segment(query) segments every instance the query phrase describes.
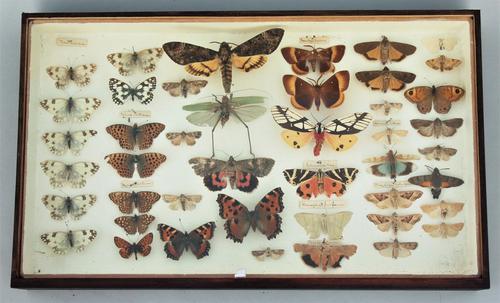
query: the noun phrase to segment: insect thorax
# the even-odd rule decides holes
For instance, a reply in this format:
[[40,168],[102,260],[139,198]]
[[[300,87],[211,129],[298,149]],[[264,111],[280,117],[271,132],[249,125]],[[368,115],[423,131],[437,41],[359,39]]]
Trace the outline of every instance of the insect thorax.
[[72,203],[70,202],[72,202],[71,197],[69,197],[69,196],[65,198],[64,204],[64,208],[68,214],[70,212],[72,207]]
[[68,70],[68,75],[71,80],[75,80],[74,77],[75,75],[73,67],[70,67]]
[[232,52],[231,49],[231,48],[228,43],[224,42],[223,41],[220,45],[218,55],[219,59],[223,64],[230,61]]
[[140,200],[139,196],[137,192],[132,191],[131,196],[131,200],[135,207],[137,208],[139,205]]

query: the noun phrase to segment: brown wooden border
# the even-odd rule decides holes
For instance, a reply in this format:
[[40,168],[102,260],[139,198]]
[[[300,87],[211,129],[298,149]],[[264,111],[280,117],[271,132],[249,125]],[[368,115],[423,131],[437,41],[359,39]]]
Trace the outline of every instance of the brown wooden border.
[[[247,288],[272,289],[438,289],[486,289],[490,287],[488,252],[486,204],[486,184],[485,163],[481,51],[480,10],[417,10],[403,11],[399,10],[337,11],[325,10],[323,11],[236,11],[214,12],[103,12],[81,13],[72,12],[66,13],[22,13],[19,101],[17,169],[11,284],[15,288],[185,288],[208,289]],[[477,155],[479,159],[479,187],[480,205],[478,219],[478,274],[474,276],[428,276],[415,275],[339,276],[304,276],[290,277],[290,275],[277,276],[255,275],[239,280],[227,275],[193,277],[189,276],[171,276],[131,275],[118,277],[102,275],[95,276],[91,278],[71,276],[58,276],[30,277],[22,275],[22,255],[25,167],[25,154],[27,130],[27,102],[29,55],[29,36],[30,24],[37,19],[66,18],[117,18],[186,17],[274,17],[301,16],[317,17],[326,16],[398,16],[396,15],[415,16],[469,16],[474,26],[475,46],[477,129]]]

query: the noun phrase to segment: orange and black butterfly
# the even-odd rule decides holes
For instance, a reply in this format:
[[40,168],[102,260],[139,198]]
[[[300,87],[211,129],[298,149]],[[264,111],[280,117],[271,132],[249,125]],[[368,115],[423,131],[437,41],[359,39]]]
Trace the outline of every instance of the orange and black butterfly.
[[303,110],[309,110],[314,104],[318,111],[321,103],[328,108],[335,108],[341,105],[344,101],[344,92],[349,86],[349,71],[341,71],[336,73],[326,80],[320,83],[321,75],[317,80],[309,79],[311,83],[309,83],[294,75],[283,75],[283,82],[286,92],[291,96],[290,99],[291,103],[295,108]]
[[284,194],[282,190],[278,187],[266,194],[256,205],[253,211],[249,211],[247,207],[235,199],[224,194],[219,194],[217,200],[219,207],[219,214],[221,218],[227,220],[224,226],[227,233],[227,237],[237,243],[241,243],[251,228],[255,231],[257,229],[266,236],[268,240],[275,238],[278,234],[282,232],[281,227],[282,219],[279,214],[283,211],[284,207],[282,199]]
[[136,243],[132,243],[132,244],[125,240],[119,237],[115,236],[114,241],[115,245],[119,248],[119,253],[121,257],[127,259],[128,259],[133,253],[137,261],[137,253],[145,257],[149,255],[151,251],[151,246],[153,239],[153,233],[149,233],[143,237],[140,241]]
[[438,199],[440,195],[443,188],[457,187],[463,184],[464,182],[463,180],[458,178],[444,175],[443,176],[438,168],[434,168],[430,175],[424,175],[412,177],[408,179],[409,183],[423,187],[431,188],[431,192],[434,199]]
[[194,230],[188,233],[186,232],[182,232],[166,224],[158,224],[158,230],[160,235],[160,239],[165,242],[164,250],[168,258],[175,260],[179,260],[184,251],[190,249],[197,259],[201,259],[209,254],[210,246],[209,240],[213,237],[214,230],[216,226],[214,222],[208,222],[198,227]]
[[304,75],[309,72],[309,64],[312,71],[315,72],[317,65],[319,68],[319,73],[333,72],[336,69],[332,63],[336,63],[340,61],[344,55],[345,51],[345,45],[337,45],[326,48],[319,48],[309,45],[303,45],[311,50],[292,47],[286,47],[281,49],[282,54],[286,61],[292,66],[292,70],[297,74]]
[[147,153],[136,155],[125,153],[114,153],[106,156],[105,159],[112,167],[116,169],[117,173],[122,177],[127,178],[132,178],[134,174],[135,168],[137,165],[137,171],[141,179],[152,176],[155,171],[162,163],[166,161],[166,156],[160,153]]
[[460,87],[449,85],[435,87],[423,86],[414,87],[407,90],[404,93],[405,98],[412,103],[417,104],[417,108],[421,114],[425,114],[431,111],[433,105],[434,105],[434,109],[437,113],[444,114],[448,113],[451,108],[453,102],[459,101],[465,93],[465,90]]
[[142,215],[124,216],[117,217],[114,221],[117,225],[121,227],[125,230],[127,234],[132,235],[136,233],[142,234],[146,232],[148,228],[149,224],[150,224],[155,220],[154,216],[147,214],[140,214]]
[[325,194],[328,198],[333,195],[342,196],[346,189],[346,186],[354,181],[358,172],[358,170],[354,168],[339,168],[341,169],[329,170],[326,171],[320,170],[315,171],[303,169],[288,169],[283,171],[286,180],[291,184],[295,186],[298,185],[296,192],[302,198],[308,200],[312,197],[316,197],[321,194]]
[[416,51],[416,47],[412,45],[404,43],[396,42],[389,41],[387,37],[383,36],[381,41],[364,42],[354,45],[354,50],[358,53],[363,55],[369,60],[380,60],[382,64],[386,65],[386,63],[391,61],[398,62],[402,60],[407,56],[412,54]]
[[392,71],[385,67],[380,71],[362,71],[355,74],[357,79],[362,82],[373,90],[380,90],[385,93],[388,90],[399,91],[403,89],[407,83],[413,82],[416,76],[412,73],[408,72],[396,71]]
[[136,192],[132,191],[131,193],[127,192],[113,192],[108,195],[111,201],[118,206],[120,211],[125,214],[132,214],[135,207],[140,213],[145,213],[150,211],[153,205],[159,200],[161,196],[157,193],[149,191],[144,191]]
[[121,124],[116,124],[106,127],[106,131],[115,139],[117,140],[122,148],[130,150],[133,150],[136,145],[141,150],[150,148],[152,144],[154,139],[165,129],[165,125],[161,123],[149,123],[138,126],[136,123],[132,126]]
[[187,72],[196,76],[209,76],[220,67],[221,70],[223,86],[226,93],[231,92],[232,74],[232,65],[247,72],[265,65],[267,61],[266,55],[273,53],[279,45],[284,34],[284,30],[279,28],[274,28],[263,32],[252,38],[232,48],[228,42],[221,42],[218,51],[203,47],[183,42],[169,42],[164,44],[163,48],[166,54],[176,63],[185,66]]

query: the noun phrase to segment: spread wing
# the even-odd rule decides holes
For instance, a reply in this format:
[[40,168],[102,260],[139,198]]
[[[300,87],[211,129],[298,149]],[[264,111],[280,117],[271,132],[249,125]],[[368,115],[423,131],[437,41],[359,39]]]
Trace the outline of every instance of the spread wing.
[[166,54],[176,63],[180,65],[186,66],[185,68],[188,73],[198,76],[208,76],[219,68],[219,63],[218,52],[204,47],[182,42],[168,42],[163,45],[163,48]]
[[271,113],[273,118],[278,125],[288,130],[299,132],[313,132],[315,128],[315,124],[314,124],[308,119],[297,113],[293,111],[288,108],[279,106],[275,106],[271,108]]

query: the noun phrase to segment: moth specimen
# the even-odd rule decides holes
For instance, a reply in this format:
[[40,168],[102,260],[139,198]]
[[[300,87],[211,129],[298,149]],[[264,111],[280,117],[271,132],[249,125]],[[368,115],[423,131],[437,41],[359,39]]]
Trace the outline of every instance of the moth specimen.
[[189,164],[193,167],[195,174],[201,176],[206,187],[212,191],[217,191],[226,188],[228,181],[231,188],[246,192],[251,192],[257,187],[259,182],[257,178],[267,176],[270,172],[274,165],[275,161],[269,158],[256,158],[236,160],[232,156],[226,161],[210,158],[197,157],[189,160]]
[[321,194],[325,194],[328,198],[332,195],[341,196],[346,191],[346,186],[354,181],[358,172],[358,170],[354,168],[342,168],[338,169],[324,171],[320,169],[316,171],[303,169],[288,169],[283,171],[286,180],[291,184],[298,187],[296,191],[301,198],[308,200],[312,197],[316,197]]
[[387,116],[392,112],[396,112],[400,110],[402,108],[403,104],[398,102],[391,102],[385,101],[382,103],[374,104],[370,104],[370,109],[374,111],[381,111],[383,112],[385,116]]
[[57,195],[44,195],[42,198],[42,202],[50,212],[51,218],[55,220],[64,220],[68,216],[75,220],[79,220],[82,216],[86,214],[89,208],[94,205],[97,199],[96,195],[88,194],[84,194],[71,197],[69,196],[65,197]]
[[377,141],[381,141],[387,145],[392,145],[400,141],[401,138],[407,136],[408,132],[407,130],[398,129],[390,128],[392,127],[388,127],[384,130],[379,132],[374,133],[372,136],[373,139]]
[[56,88],[61,89],[65,89],[70,82],[74,82],[77,86],[82,87],[87,86],[90,82],[90,77],[96,70],[97,66],[94,64],[85,64],[73,67],[63,66],[49,66],[46,70],[47,74],[54,80],[56,81],[55,84]]
[[329,122],[324,124],[320,122],[315,123],[288,108],[279,106],[274,106],[271,110],[272,117],[278,125],[285,129],[281,134],[284,141],[290,146],[294,148],[299,149],[308,144],[314,137],[315,145],[313,151],[314,156],[319,156],[324,142],[326,141],[335,151],[343,151],[349,149],[357,142],[357,138],[354,134],[362,131],[370,125],[372,118],[369,113],[355,113],[341,119],[334,119]]
[[380,41],[365,42],[354,45],[354,50],[358,53],[364,56],[369,60],[378,60],[384,65],[388,62],[398,62],[402,60],[407,56],[412,54],[416,51],[416,47],[412,45],[404,43],[389,41],[386,36],[382,36],[382,40]]
[[153,143],[153,140],[165,129],[165,125],[161,123],[147,123],[140,126],[136,123],[131,126],[124,124],[114,124],[106,127],[106,131],[115,139],[119,142],[120,145],[123,149],[132,150],[137,146],[141,150],[150,148]]
[[407,180],[411,183],[418,186],[431,188],[431,192],[434,199],[438,199],[440,195],[443,188],[457,187],[463,184],[464,182],[463,180],[458,178],[444,175],[443,176],[438,168],[433,168],[431,175],[424,175],[412,177]]
[[265,248],[267,249],[261,250],[255,250],[251,251],[251,253],[256,259],[260,261],[264,261],[266,258],[270,258],[276,260],[280,258],[284,253],[284,249],[272,249],[269,247]]
[[224,227],[227,234],[226,238],[233,240],[236,243],[241,243],[251,228],[254,231],[258,230],[267,237],[268,240],[275,238],[278,234],[282,232],[281,228],[282,220],[279,214],[284,210],[283,199],[284,192],[279,187],[272,190],[263,197],[256,205],[253,211],[249,211],[247,207],[235,199],[224,194],[219,194],[216,201],[219,205],[219,213],[220,217],[226,220]]
[[404,93],[405,98],[409,101],[417,105],[418,111],[423,114],[429,113],[433,107],[436,112],[442,114],[448,113],[451,108],[453,102],[459,101],[465,93],[465,90],[459,87],[450,85],[443,86],[431,86],[433,87],[425,86],[419,86],[408,89]]
[[426,65],[435,70],[438,70],[442,72],[444,71],[448,71],[452,70],[456,67],[461,64],[462,60],[447,57],[444,55],[440,55],[440,56],[425,61]]
[[458,39],[457,39],[453,37],[428,37],[422,40],[425,47],[431,52],[448,51],[452,51],[458,43]]
[[110,200],[119,207],[120,212],[127,214],[132,214],[134,209],[137,209],[139,213],[144,213],[149,212],[154,204],[160,199],[160,195],[157,193],[149,191],[141,191],[137,192],[131,191],[133,192],[113,192],[109,194]]
[[457,153],[457,149],[452,148],[444,147],[440,145],[436,145],[436,146],[418,149],[419,153],[420,153],[426,157],[426,159],[431,160],[436,160],[440,161],[441,160],[446,161],[448,160]]
[[164,196],[163,194],[163,199],[169,204],[169,208],[173,210],[181,210],[185,211],[192,210],[196,208],[196,204],[200,202],[202,200],[202,196],[200,195],[187,195],[183,194],[179,195],[175,195],[165,194]]
[[147,104],[152,101],[154,96],[153,93],[156,87],[156,77],[150,77],[137,85],[135,87],[115,78],[109,78],[109,88],[112,93],[112,99],[115,104],[119,105],[123,105],[126,100],[131,99],[132,102],[136,100],[142,104]]
[[118,217],[114,220],[115,224],[121,227],[125,230],[127,234],[132,235],[137,233],[144,234],[147,230],[149,225],[155,220],[154,216],[147,214],[142,214],[140,215],[126,216],[122,216]]
[[368,214],[367,216],[368,220],[375,224],[380,231],[386,232],[392,230],[397,236],[398,231],[407,231],[411,230],[416,223],[419,222],[422,216],[421,214],[402,215],[398,215],[394,213],[389,216],[374,214]]
[[355,75],[357,79],[373,90],[380,90],[385,93],[389,90],[398,91],[402,90],[407,84],[413,82],[416,76],[415,74],[409,72],[395,71],[391,71],[388,67],[384,67],[384,69],[380,71],[365,71],[357,72]]
[[442,120],[438,118],[434,120],[413,119],[409,121],[413,128],[417,130],[419,134],[423,136],[428,137],[434,136],[435,138],[446,137],[451,137],[456,133],[457,129],[461,127],[463,123],[463,119],[459,118],[455,118],[446,120]]
[[136,243],[131,243],[119,237],[115,236],[114,241],[115,245],[119,248],[119,253],[122,258],[128,259],[133,254],[136,261],[138,253],[144,257],[149,255],[151,251],[151,246],[153,239],[153,233],[148,233],[140,240]]
[[117,172],[121,177],[128,178],[132,178],[134,174],[136,168],[140,178],[144,178],[152,176],[155,171],[162,163],[166,161],[166,156],[160,153],[145,153],[136,155],[125,153],[114,153],[106,156],[105,159]]
[[324,241],[320,244],[294,244],[294,251],[301,253],[301,257],[305,264],[309,266],[315,268],[320,266],[323,271],[327,271],[328,267],[336,268],[341,267],[340,263],[344,258],[348,259],[356,253],[357,249],[357,245],[333,245]]
[[459,232],[463,229],[464,223],[454,223],[452,224],[443,223],[439,224],[423,224],[421,228],[431,236],[436,238],[437,237],[444,238],[453,237],[457,236]]
[[98,109],[101,104],[100,100],[96,98],[73,98],[71,97],[67,99],[62,98],[46,99],[42,100],[40,103],[43,109],[44,109],[53,115],[53,121],[58,123],[65,122],[84,122],[89,120],[91,115]]
[[48,160],[40,163],[43,171],[49,178],[50,185],[54,187],[59,188],[65,186],[69,186],[73,188],[83,188],[86,184],[86,177],[94,175],[99,169],[99,165],[93,162],[84,162],[66,163],[58,161],[52,161]]
[[413,202],[421,197],[424,192],[416,190],[408,191],[399,191],[392,187],[391,190],[387,192],[375,193],[369,193],[364,196],[366,200],[375,204],[379,208],[383,209],[390,208],[398,209],[399,208],[407,208],[411,206]]
[[117,68],[119,73],[123,76],[128,76],[132,74],[138,69],[144,73],[148,73],[152,72],[156,69],[156,65],[163,54],[162,48],[149,48],[138,51],[128,52],[114,53],[107,55],[107,59],[113,66]]
[[232,48],[228,42],[221,42],[218,51],[187,43],[181,42],[169,42],[164,44],[163,48],[166,54],[176,63],[184,66],[187,72],[196,76],[209,76],[220,67],[221,71],[223,88],[227,94],[231,91],[232,77],[232,66],[248,72],[264,65],[268,60],[266,56],[274,52],[279,45],[284,34],[284,30],[279,28],[274,28],[265,31],[250,39]]
[[313,73],[314,71],[315,73],[317,66],[320,73],[332,72],[336,69],[332,63],[337,63],[343,58],[345,50],[345,45],[336,45],[325,48],[317,48],[311,45],[304,45],[307,49],[291,47],[286,47],[281,49],[282,54],[287,63],[291,64],[293,70],[296,74],[303,75],[307,74],[309,71],[309,65]]
[[65,232],[60,231],[42,234],[40,237],[43,243],[52,249],[55,254],[62,255],[66,254],[70,250],[74,249],[76,252],[80,252],[84,250],[97,236],[97,231],[90,229],[86,230],[77,230]]
[[55,154],[60,156],[65,154],[69,150],[74,155],[78,155],[90,138],[96,135],[98,131],[92,130],[71,131],[63,132],[52,132],[44,133],[42,137],[43,140],[47,145],[50,151]]
[[441,218],[443,219],[455,217],[458,213],[462,211],[465,203],[457,203],[441,201],[440,203],[436,204],[426,204],[421,206],[422,211],[428,215],[433,218]]
[[168,258],[175,260],[178,260],[185,250],[190,250],[196,256],[197,260],[209,255],[210,245],[209,241],[212,237],[216,226],[214,222],[208,222],[198,227],[189,233],[185,232],[184,233],[172,227],[165,224],[158,224],[158,230],[160,235],[160,239],[165,242],[164,250]]
[[349,86],[349,71],[341,71],[336,73],[326,80],[320,83],[322,76],[320,76],[317,80],[309,79],[309,83],[294,75],[283,75],[283,82],[286,92],[291,96],[290,101],[293,107],[303,110],[310,109],[314,104],[318,112],[321,103],[328,108],[335,108],[341,105],[344,101],[344,92]]
[[330,214],[299,213],[295,214],[294,216],[297,222],[303,227],[307,234],[311,239],[315,239],[319,238],[321,234],[325,234],[328,236],[328,240],[337,240],[342,239],[342,234],[345,227],[349,222],[351,218],[353,213],[346,211]]
[[202,133],[201,131],[197,131],[189,132],[181,131],[183,132],[170,132],[166,134],[166,138],[171,141],[172,144],[176,146],[180,145],[183,141],[188,145],[191,146],[195,144],[197,139],[201,137]]
[[166,82],[162,84],[162,88],[170,94],[171,96],[176,97],[183,96],[181,97],[187,98],[188,95],[196,95],[200,93],[202,88],[206,86],[208,82],[205,80],[198,80],[190,81],[183,79],[179,82]]
[[416,170],[416,165],[408,160],[418,160],[420,157],[416,155],[404,154],[399,154],[390,149],[385,156],[373,157],[363,160],[364,163],[378,163],[369,167],[369,171],[374,175],[379,176],[389,176],[390,178],[395,180],[397,176],[402,176],[407,175],[411,173]]
[[405,257],[411,256],[411,250],[415,250],[419,244],[416,242],[400,242],[396,239],[392,242],[376,242],[373,244],[375,249],[379,251],[382,256],[390,257],[395,259]]

